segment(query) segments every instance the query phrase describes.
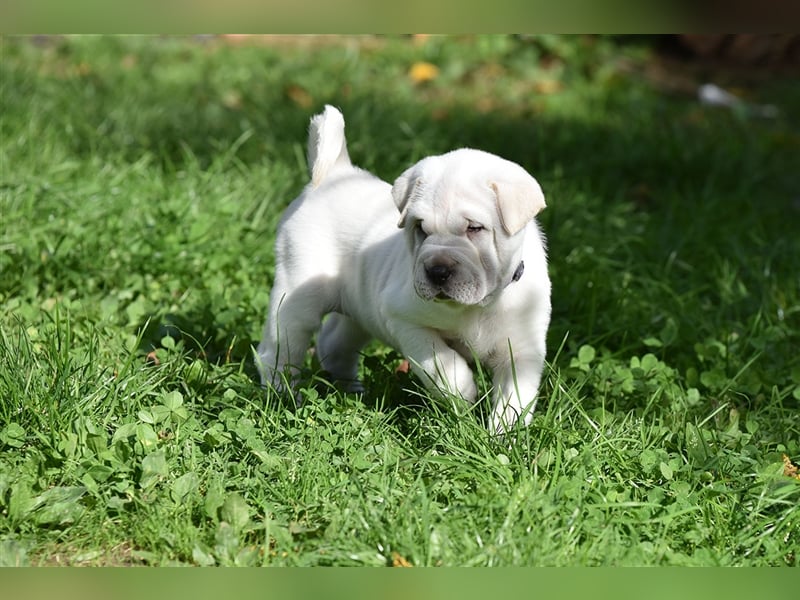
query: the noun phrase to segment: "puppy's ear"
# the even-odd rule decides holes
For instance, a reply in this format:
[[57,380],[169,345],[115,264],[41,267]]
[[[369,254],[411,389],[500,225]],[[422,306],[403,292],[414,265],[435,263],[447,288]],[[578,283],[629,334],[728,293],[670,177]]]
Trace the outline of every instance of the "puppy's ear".
[[520,231],[546,206],[544,195],[537,181],[524,171],[511,179],[504,179],[488,183],[495,195],[499,213],[503,227],[508,234],[513,235]]
[[398,223],[398,227],[403,228],[405,224],[407,213],[407,206],[416,186],[418,182],[417,171],[415,167],[411,167],[399,176],[394,182],[391,193],[394,201],[400,213],[400,219]]

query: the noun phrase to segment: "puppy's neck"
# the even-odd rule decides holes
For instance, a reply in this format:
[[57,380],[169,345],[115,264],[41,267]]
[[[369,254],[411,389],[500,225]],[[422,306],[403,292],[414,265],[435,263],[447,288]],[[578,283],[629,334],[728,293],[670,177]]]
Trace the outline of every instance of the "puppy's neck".
[[524,262],[521,259],[511,278],[504,286],[498,288],[493,292],[485,297],[479,304],[479,306],[487,306],[493,303],[504,289],[516,282],[519,281],[523,274],[524,270]]

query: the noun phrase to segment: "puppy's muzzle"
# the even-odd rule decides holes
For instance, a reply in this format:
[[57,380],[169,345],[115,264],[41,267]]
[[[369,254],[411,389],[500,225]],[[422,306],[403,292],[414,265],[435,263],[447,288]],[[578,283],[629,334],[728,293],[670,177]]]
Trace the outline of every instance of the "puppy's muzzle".
[[426,276],[430,282],[436,286],[442,286],[450,279],[455,269],[450,265],[439,263],[438,263],[425,267]]
[[475,304],[480,301],[484,294],[480,272],[467,252],[459,248],[447,247],[437,247],[423,250],[415,269],[415,289],[420,298],[427,300],[454,302],[458,304],[468,305]]
[[448,257],[443,257],[439,256],[423,264],[427,284],[428,292],[435,300],[454,301],[454,291],[453,286],[457,284],[456,280],[459,276],[458,271],[459,265],[458,261]]

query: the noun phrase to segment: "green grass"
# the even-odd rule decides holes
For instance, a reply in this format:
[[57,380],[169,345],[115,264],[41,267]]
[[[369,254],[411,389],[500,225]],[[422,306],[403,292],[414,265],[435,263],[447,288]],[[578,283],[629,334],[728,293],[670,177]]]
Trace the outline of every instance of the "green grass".
[[[800,463],[800,207],[797,187],[800,95],[796,82],[769,77],[741,91],[752,101],[779,104],[783,115],[771,122],[699,105],[690,97],[667,95],[635,73],[654,60],[648,47],[601,38],[435,38],[420,46],[407,39],[331,41],[323,45],[228,45],[215,41],[132,37],[2,41],[0,139],[0,564],[394,565],[798,565],[800,542],[800,482],[784,474],[783,454]],[[260,336],[273,269],[272,241],[280,212],[305,183],[304,145],[308,117],[328,102],[341,107],[347,120],[351,156],[389,181],[418,158],[467,144],[518,161],[538,177],[549,200],[540,222],[548,235],[554,306],[547,370],[533,426],[502,439],[484,431],[485,405],[467,414],[424,397],[414,379],[396,371],[400,356],[374,343],[364,359],[365,397],[339,394],[309,368],[303,409],[255,384],[251,348]],[[439,66],[437,79],[417,85],[406,74],[416,60]]]

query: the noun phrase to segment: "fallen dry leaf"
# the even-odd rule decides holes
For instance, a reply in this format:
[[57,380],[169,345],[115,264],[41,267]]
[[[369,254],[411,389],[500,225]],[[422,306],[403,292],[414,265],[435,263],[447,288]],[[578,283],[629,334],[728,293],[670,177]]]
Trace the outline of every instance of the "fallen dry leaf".
[[238,91],[234,90],[229,90],[223,94],[222,100],[222,104],[227,108],[234,110],[238,110],[242,108],[242,96]]
[[305,109],[309,109],[313,103],[313,99],[311,95],[307,90],[300,86],[295,84],[290,84],[285,91],[286,95],[298,106]]
[[800,475],[798,472],[798,466],[793,464],[787,455],[782,456],[784,467],[783,475],[794,478],[800,481]]
[[136,67],[138,63],[138,59],[136,55],[132,54],[126,54],[121,61],[121,67],[125,70],[130,70]]
[[564,86],[562,82],[556,79],[545,79],[543,80],[537,81],[534,85],[535,90],[540,94],[547,95],[554,94],[562,90]]
[[496,109],[496,103],[494,99],[489,97],[482,97],[476,101],[474,106],[477,111],[482,114],[486,114],[491,112]]
[[86,62],[82,62],[75,67],[75,71],[78,76],[83,77],[89,75],[92,71],[91,66]]
[[411,563],[397,552],[392,552],[392,567],[414,567]]
[[439,74],[439,68],[434,64],[427,62],[416,62],[411,67],[409,71],[409,78],[416,84],[424,83],[435,79]]

